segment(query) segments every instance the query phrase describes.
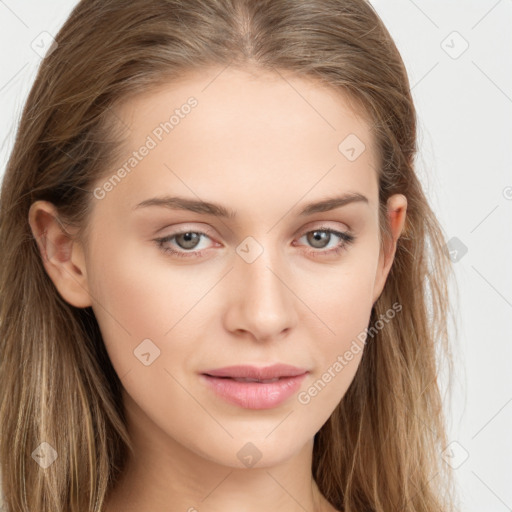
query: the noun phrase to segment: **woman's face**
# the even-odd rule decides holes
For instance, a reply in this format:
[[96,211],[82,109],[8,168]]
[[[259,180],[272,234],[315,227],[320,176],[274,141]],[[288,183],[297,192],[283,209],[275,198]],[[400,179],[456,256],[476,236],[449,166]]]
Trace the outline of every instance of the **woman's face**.
[[[382,290],[394,253],[380,253],[378,214],[377,156],[367,124],[351,110],[344,98],[315,83],[283,74],[250,74],[228,68],[190,76],[185,80],[128,101],[116,113],[130,129],[123,157],[95,187],[89,237],[77,264],[83,263],[84,290],[96,315],[110,359],[124,386],[124,401],[134,435],[152,437],[228,467],[269,466],[302,450],[325,423],[348,389],[360,362],[365,331],[373,304]],[[406,198],[394,195],[389,204],[400,212],[389,216],[395,239],[402,227]],[[256,371],[277,364],[294,366],[266,374]],[[222,370],[235,365],[249,365],[253,370]]]

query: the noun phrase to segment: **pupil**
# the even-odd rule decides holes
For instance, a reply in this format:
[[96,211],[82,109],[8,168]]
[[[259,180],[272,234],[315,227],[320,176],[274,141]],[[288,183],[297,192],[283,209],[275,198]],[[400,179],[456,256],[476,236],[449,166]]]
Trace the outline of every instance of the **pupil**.
[[194,248],[197,244],[198,238],[197,233],[191,232],[187,232],[182,234],[177,238],[181,237],[185,240],[184,244],[180,244],[178,245],[183,245],[183,248],[185,248],[189,249]]
[[[331,234],[325,231],[313,231],[311,237],[312,241],[312,245],[318,248],[321,248],[325,246],[325,242],[329,240],[330,235]],[[314,245],[318,243],[319,241],[321,245]],[[323,240],[324,244],[322,246],[322,242]]]

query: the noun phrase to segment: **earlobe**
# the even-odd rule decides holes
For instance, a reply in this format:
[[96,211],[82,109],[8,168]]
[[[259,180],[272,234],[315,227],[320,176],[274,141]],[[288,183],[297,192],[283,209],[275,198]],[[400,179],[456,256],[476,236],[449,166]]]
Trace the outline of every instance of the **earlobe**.
[[397,241],[403,230],[406,218],[407,202],[407,198],[401,194],[395,194],[390,196],[387,202],[387,220],[391,236],[391,240],[387,244],[383,244],[383,247],[380,252],[377,272],[374,289],[373,303],[375,303],[381,294],[393,262],[396,251]]
[[72,237],[72,233],[66,229],[59,218],[57,209],[52,203],[40,200],[33,203],[29,210],[28,219],[33,235],[36,240],[45,270],[53,282],[61,296],[70,304],[79,308],[87,307],[92,305],[88,287],[84,255],[82,245]]

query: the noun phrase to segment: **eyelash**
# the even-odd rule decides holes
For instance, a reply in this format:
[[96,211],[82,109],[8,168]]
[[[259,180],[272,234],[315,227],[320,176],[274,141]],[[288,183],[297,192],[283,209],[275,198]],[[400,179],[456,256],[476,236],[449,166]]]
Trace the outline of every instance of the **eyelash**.
[[[347,232],[341,232],[325,227],[319,227],[304,233],[300,238],[312,232],[326,232],[332,234],[341,238],[341,242],[336,247],[326,251],[320,249],[318,250],[308,251],[310,256],[317,257],[322,257],[338,255],[345,250],[355,241],[355,236]],[[163,245],[178,236],[187,233],[191,233],[208,236],[208,234],[200,231],[184,230],[167,236],[160,238],[154,240],[159,248],[166,254],[183,258],[194,257],[200,257],[204,251],[178,251]]]

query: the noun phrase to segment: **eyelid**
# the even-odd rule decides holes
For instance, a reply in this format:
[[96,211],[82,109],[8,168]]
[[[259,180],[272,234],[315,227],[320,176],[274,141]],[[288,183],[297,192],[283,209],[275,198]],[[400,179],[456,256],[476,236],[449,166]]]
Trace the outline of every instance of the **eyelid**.
[[[355,235],[346,223],[341,223],[344,227],[341,228],[337,226],[334,227],[327,225],[330,221],[321,221],[315,221],[308,223],[305,227],[303,226],[296,231],[293,235],[294,238],[303,236],[311,231],[320,230],[331,230],[337,232],[342,232],[348,235]],[[159,235],[158,238],[167,238],[190,232],[205,234],[210,238],[214,240],[217,236],[213,229],[206,224],[199,223],[194,226],[194,223],[184,224],[167,234]],[[161,229],[156,234],[167,229],[165,228]],[[202,226],[198,228],[197,226]]]
[[[351,228],[346,224],[341,222],[321,220],[313,221],[298,229],[293,236],[295,237],[300,235],[301,236],[309,232],[317,230],[331,230],[339,232],[344,232],[348,234],[353,234]],[[336,222],[337,225],[333,226],[328,224]],[[341,227],[339,226],[341,223]]]
[[171,238],[175,236],[189,232],[198,233],[198,234],[207,235],[210,239],[214,241],[217,237],[216,232],[207,225],[204,226],[200,225],[201,227],[186,224],[168,232],[165,231],[166,227],[158,232],[164,232],[164,234],[158,235],[159,239],[167,238]]

